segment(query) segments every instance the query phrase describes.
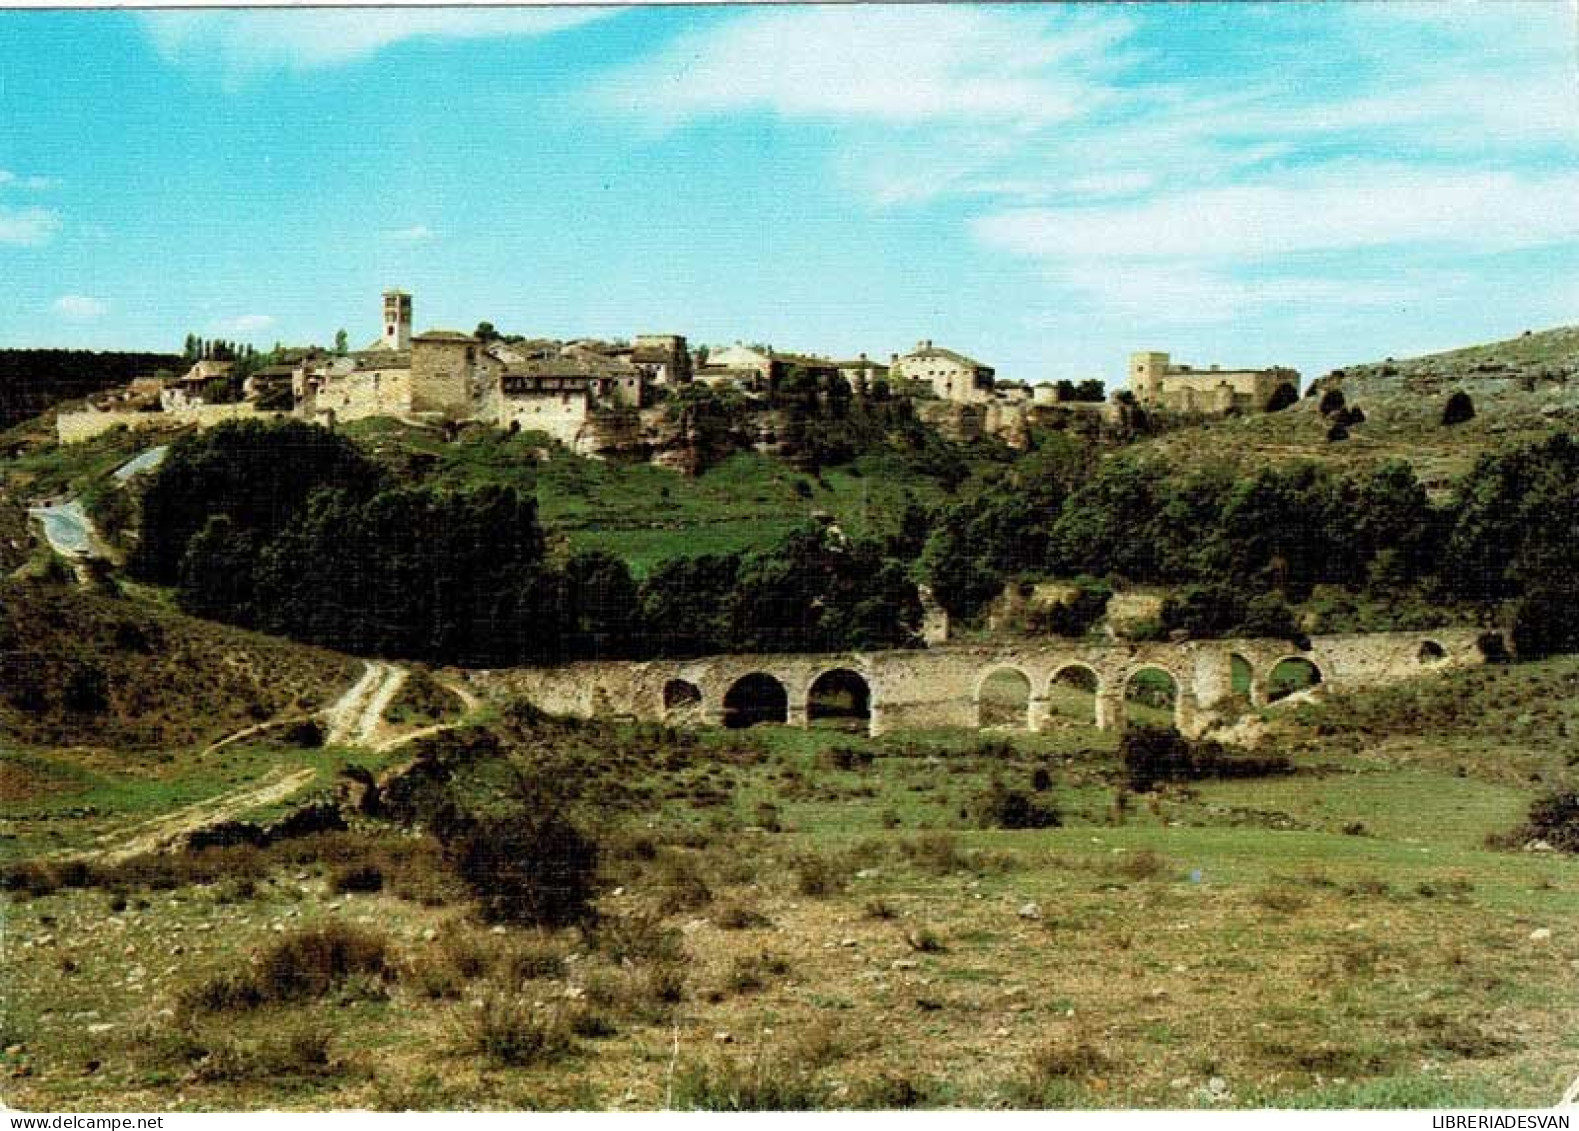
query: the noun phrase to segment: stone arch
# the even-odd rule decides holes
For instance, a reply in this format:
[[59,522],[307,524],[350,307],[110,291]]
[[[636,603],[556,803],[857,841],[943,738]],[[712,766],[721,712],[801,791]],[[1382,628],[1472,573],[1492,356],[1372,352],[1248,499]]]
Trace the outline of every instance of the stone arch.
[[1434,665],[1442,662],[1448,657],[1445,648],[1437,641],[1430,639],[1425,639],[1420,643],[1417,653],[1417,661],[1423,665]]
[[1102,690],[1100,675],[1090,665],[1073,661],[1058,668],[1049,681],[1046,694],[1048,716],[1085,725],[1096,725],[1099,720],[1099,702]]
[[1318,665],[1306,656],[1290,655],[1281,658],[1269,667],[1267,679],[1267,703],[1274,703],[1299,692],[1309,690],[1324,682],[1324,674]]
[[676,678],[667,681],[662,688],[662,715],[667,720],[699,717],[702,711],[703,693],[697,685],[687,680]]
[[821,720],[837,725],[867,727],[871,718],[871,689],[869,681],[863,673],[849,668],[832,668],[821,673],[812,681],[807,691],[806,706],[808,723],[815,723]]
[[1027,673],[1013,664],[1001,664],[988,669],[978,682],[974,698],[977,727],[999,726],[1017,729],[1032,729],[1031,712],[1034,686]]
[[1125,679],[1123,689],[1124,710],[1126,722],[1155,726],[1177,726],[1181,694],[1181,680],[1173,672],[1157,664],[1145,664],[1130,671]]
[[734,729],[746,728],[762,723],[787,723],[789,714],[789,697],[784,684],[772,675],[760,672],[752,672],[737,679],[726,691],[723,702],[723,722],[726,727]]

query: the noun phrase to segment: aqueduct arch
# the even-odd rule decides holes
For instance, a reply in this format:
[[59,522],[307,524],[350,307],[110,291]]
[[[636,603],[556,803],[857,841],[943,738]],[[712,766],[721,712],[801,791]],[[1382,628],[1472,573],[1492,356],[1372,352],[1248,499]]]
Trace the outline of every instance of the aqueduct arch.
[[733,729],[742,729],[763,723],[787,723],[789,719],[789,697],[785,685],[778,678],[763,672],[753,672],[739,678],[728,688],[723,701],[723,726]]
[[800,727],[837,713],[824,710],[828,683],[841,683],[840,704],[850,715],[858,715],[861,688],[870,734],[907,729],[970,728],[993,724],[983,696],[994,673],[1005,673],[1015,692],[1006,702],[1009,726],[1039,730],[1065,719],[1066,696],[1085,704],[1094,678],[1094,711],[1086,718],[1105,731],[1126,725],[1125,691],[1138,672],[1156,670],[1148,680],[1159,689],[1171,685],[1172,709],[1153,716],[1195,736],[1239,711],[1247,677],[1253,706],[1267,707],[1274,668],[1286,661],[1299,661],[1329,694],[1402,682],[1484,663],[1495,651],[1478,628],[1438,628],[1430,631],[1316,636],[1294,649],[1287,640],[1253,639],[1102,643],[1050,639],[951,644],[922,649],[835,654],[728,655],[642,661],[592,661],[553,667],[471,672],[465,676],[483,696],[524,697],[545,711],[586,718],[622,715],[643,719],[739,726],[772,721]]
[[1066,720],[1080,724],[1101,726],[1102,682],[1096,669],[1082,661],[1061,665],[1053,674],[1047,685],[1046,702],[1046,720]]
[[1034,694],[1034,685],[1029,675],[1019,667],[1012,664],[996,664],[983,673],[976,684],[974,697],[976,728],[996,726],[1018,729],[1033,729],[1032,709]]
[[1276,703],[1296,693],[1313,688],[1325,682],[1325,676],[1320,666],[1307,655],[1285,655],[1270,665],[1267,671],[1267,704]]
[[871,717],[871,686],[865,674],[851,668],[839,667],[826,670],[812,680],[806,695],[806,713],[808,724],[822,720],[845,724],[859,722],[864,726],[869,725]]
[[1181,722],[1183,699],[1183,680],[1172,670],[1155,662],[1138,666],[1129,671],[1123,680],[1123,714],[1121,726],[1136,723],[1154,726],[1178,726]]

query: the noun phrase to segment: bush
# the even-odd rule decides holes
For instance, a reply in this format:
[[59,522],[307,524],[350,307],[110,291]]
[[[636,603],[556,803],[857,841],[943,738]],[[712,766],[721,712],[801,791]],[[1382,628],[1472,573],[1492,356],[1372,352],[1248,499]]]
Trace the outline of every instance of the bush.
[[1299,402],[1299,392],[1293,383],[1283,382],[1277,386],[1266,402],[1265,411],[1271,413],[1279,412]]
[[1160,782],[1180,782],[1219,778],[1227,779],[1269,776],[1292,773],[1293,765],[1283,756],[1230,756],[1218,743],[1189,741],[1172,728],[1133,726],[1126,730],[1120,743],[1120,755],[1125,767],[1129,788],[1138,792],[1149,792]]
[[1473,402],[1468,393],[1462,390],[1457,390],[1448,399],[1444,406],[1440,423],[1445,427],[1457,425],[1471,420],[1477,415]]
[[1494,836],[1491,840],[1492,846],[1515,848],[1536,840],[1543,841],[1558,851],[1579,854],[1579,790],[1549,792],[1532,802],[1525,822],[1509,834]]
[[1342,389],[1333,387],[1326,390],[1322,395],[1318,405],[1318,410],[1323,417],[1330,416],[1344,409],[1346,405],[1346,399]]
[[376,864],[363,863],[337,868],[331,875],[329,884],[331,891],[337,894],[354,893],[374,893],[382,890],[384,886],[384,876],[382,871]]
[[823,1107],[828,1099],[827,1089],[817,1081],[807,1066],[772,1057],[761,1053],[747,1064],[726,1060],[710,1065],[702,1064],[688,1066],[675,1075],[672,1105],[677,1109],[740,1112],[763,1111],[808,1111]]
[[598,844],[559,811],[524,808],[514,816],[467,824],[446,846],[455,869],[476,896],[483,917],[490,921],[555,927],[587,922],[595,916],[590,903],[596,893]]
[[567,1054],[573,1047],[569,1023],[560,1013],[536,1008],[518,996],[495,989],[484,996],[480,1006],[470,1015],[462,1045],[465,1050],[482,1054],[497,1064],[515,1067],[551,1062]]
[[830,857],[813,853],[806,853],[797,857],[794,863],[797,890],[800,895],[820,897],[833,895],[843,890],[846,881],[838,861]]
[[1039,801],[1029,792],[1008,788],[1001,782],[995,781],[978,795],[972,806],[974,820],[978,827],[1015,830],[1048,828],[1061,826],[1061,818],[1055,807]]
[[261,954],[255,968],[242,972],[223,973],[180,994],[183,1007],[204,1012],[243,1011],[268,1003],[299,1002],[326,996],[330,991],[353,976],[387,977],[392,974],[387,943],[382,937],[346,924],[332,923],[287,935]]

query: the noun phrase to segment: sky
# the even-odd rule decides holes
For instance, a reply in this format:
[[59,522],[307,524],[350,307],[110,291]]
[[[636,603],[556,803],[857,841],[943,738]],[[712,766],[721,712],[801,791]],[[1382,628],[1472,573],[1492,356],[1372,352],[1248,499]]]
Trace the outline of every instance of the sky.
[[412,291],[417,328],[470,328],[485,319],[507,332],[562,338],[679,331],[696,343],[763,342],[783,350],[886,357],[928,338],[994,365],[1002,379],[1121,379],[1131,350],[1164,350],[1190,365],[1293,365],[1310,378],[1347,363],[1416,354],[1579,321],[1579,10],[1573,0],[1473,4],[923,5],[132,12],[0,11],[0,345],[178,351],[187,332],[269,345],[376,339],[382,290]]

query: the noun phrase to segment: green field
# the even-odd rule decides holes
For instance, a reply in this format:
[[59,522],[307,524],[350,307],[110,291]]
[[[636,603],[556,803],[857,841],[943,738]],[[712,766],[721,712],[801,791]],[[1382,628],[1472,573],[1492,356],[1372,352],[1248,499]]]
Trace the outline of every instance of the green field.
[[[741,1103],[826,1107],[1239,1107],[1548,1106],[1568,1084],[1579,1047],[1579,860],[1555,854],[1490,850],[1485,839],[1517,826],[1535,792],[1572,774],[1574,699],[1549,700],[1579,676],[1579,660],[1485,670],[1271,713],[1272,748],[1292,757],[1297,773],[1127,793],[1112,734],[1066,723],[1046,733],[938,731],[865,738],[837,725],[673,735],[631,726],[546,731],[516,747],[524,765],[578,765],[605,850],[599,931],[489,929],[452,879],[399,870],[376,892],[338,890],[346,861],[421,845],[380,821],[256,859],[230,880],[10,895],[6,1030],[12,1106],[75,1109],[176,1107],[592,1108],[718,1107]],[[13,808],[13,855],[32,855],[290,764],[332,771],[345,754],[253,745],[198,768],[183,754],[112,774],[79,767],[80,752],[28,753],[37,790]],[[375,934],[388,953],[381,977],[353,977],[326,996],[246,1008],[193,1006],[194,986],[235,972],[293,931],[333,922]],[[981,806],[995,781],[1060,814],[1059,827],[1013,829],[984,825]],[[510,760],[463,761],[451,788],[468,804],[489,806],[510,779]],[[559,1044],[504,1057],[477,1043],[484,1016],[516,1037],[565,1023]]]

